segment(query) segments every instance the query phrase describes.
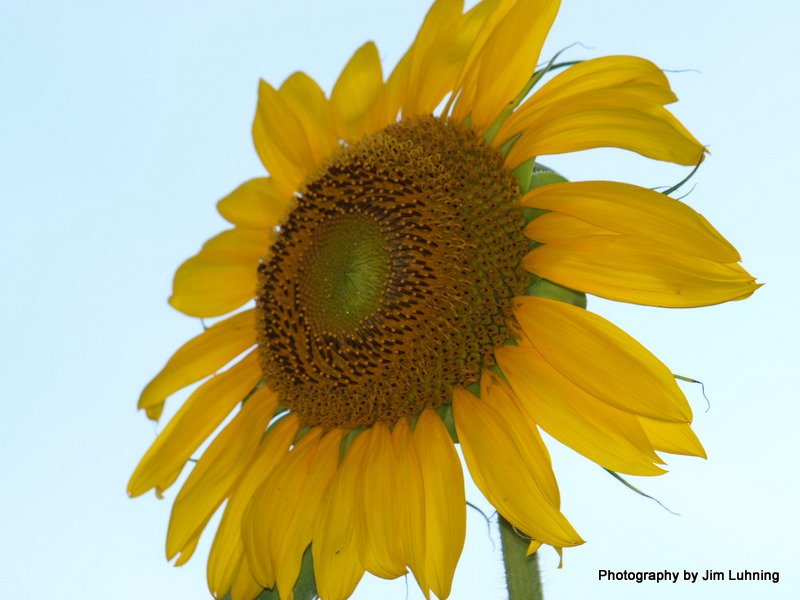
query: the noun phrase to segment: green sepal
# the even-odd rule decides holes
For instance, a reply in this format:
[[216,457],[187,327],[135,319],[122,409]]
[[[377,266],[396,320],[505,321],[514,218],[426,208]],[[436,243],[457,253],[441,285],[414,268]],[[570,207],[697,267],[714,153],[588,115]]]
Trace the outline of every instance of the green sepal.
[[340,445],[340,449],[339,464],[343,461],[345,455],[354,441],[365,429],[365,427],[360,427],[349,430],[345,436],[344,436]]
[[[525,207],[522,210],[522,216],[526,224],[530,223],[531,221],[540,216],[549,212],[551,212],[545,209],[541,209]],[[541,245],[540,243],[532,241],[536,246]]]
[[[318,598],[316,584],[314,575],[312,554],[310,544],[306,549],[302,559],[300,573],[294,587],[294,596],[295,600],[314,600]],[[280,595],[277,588],[266,588],[253,600],[280,600]],[[230,591],[221,600],[231,600]]]
[[548,280],[542,278],[538,278],[533,283],[526,288],[524,295],[556,300],[586,309],[587,305],[587,301],[586,294],[554,283]]
[[[500,377],[503,382],[510,387],[510,383],[498,365],[491,365],[488,369]],[[514,346],[519,346],[518,342],[514,338],[510,338],[505,341],[503,345]]]
[[526,84],[513,100],[503,108],[497,118],[490,126],[484,134],[484,138],[487,144],[490,145],[501,126],[523,101],[537,83],[549,72],[562,68],[571,66],[583,61],[572,61],[557,63],[554,61],[568,48],[564,48],[552,57],[549,63],[543,68],[534,72]]
[[271,589],[265,589],[257,596],[255,600],[280,600],[279,594],[277,588]]
[[530,182],[528,191],[546,185],[567,182],[568,180],[554,171],[550,170],[545,167],[543,168],[540,164],[536,164],[530,178]]
[[554,183],[558,183],[567,182],[567,179],[551,169],[537,162],[535,158],[531,158],[513,169],[512,173],[517,176],[521,192],[521,196],[536,188]]
[[452,408],[452,404],[448,404],[437,407],[435,410],[441,418],[453,442],[458,443],[457,433],[455,427],[455,422]]
[[522,163],[511,171],[517,177],[520,190],[522,195],[526,194],[531,189],[530,184],[535,167],[535,157]]
[[246,395],[241,402],[242,407],[257,390],[266,385],[266,379],[261,379]]
[[314,573],[311,544],[305,550],[302,560],[300,573],[294,587],[294,596],[295,600],[313,600],[318,597],[316,583]]
[[261,441],[263,442],[281,421],[289,414],[286,409],[283,405],[279,405],[276,411],[272,421],[262,435]]
[[672,513],[671,514],[679,516],[679,514],[671,510],[667,507],[660,501],[656,498],[645,493],[634,486],[617,473],[608,469],[603,468],[606,471],[625,486],[639,495],[645,498],[652,500],[658,504],[668,512]]
[[706,396],[705,386],[703,382],[689,377],[683,376],[677,374],[673,374],[673,378],[690,383],[698,384],[700,385],[702,394],[707,403],[707,407],[706,412],[710,409],[710,401],[707,395]]
[[304,437],[314,428],[311,426],[303,426],[298,429],[297,433],[293,442],[295,445]]
[[685,178],[678,183],[667,189],[661,192],[661,193],[665,195],[669,195],[675,191],[679,189],[689,181],[695,175],[703,161],[703,157],[701,160]]

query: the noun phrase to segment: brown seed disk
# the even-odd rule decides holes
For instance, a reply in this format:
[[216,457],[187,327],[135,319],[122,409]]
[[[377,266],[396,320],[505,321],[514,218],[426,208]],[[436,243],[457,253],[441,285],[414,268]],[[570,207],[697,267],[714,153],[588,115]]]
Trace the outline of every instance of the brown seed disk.
[[365,426],[390,421],[450,402],[453,386],[477,382],[482,368],[494,364],[494,349],[510,337],[507,321],[511,316],[511,298],[522,293],[528,277],[519,265],[528,247],[518,201],[519,191],[515,177],[504,168],[502,156],[469,130],[431,116],[406,119],[340,150],[305,183],[259,271],[258,310],[258,339],[264,376],[281,394],[285,406],[299,414],[305,425],[328,428]]

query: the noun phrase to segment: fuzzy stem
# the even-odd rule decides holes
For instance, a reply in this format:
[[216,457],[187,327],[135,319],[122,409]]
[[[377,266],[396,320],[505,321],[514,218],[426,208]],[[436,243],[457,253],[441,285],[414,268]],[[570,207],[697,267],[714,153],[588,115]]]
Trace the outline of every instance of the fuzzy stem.
[[526,556],[529,541],[519,534],[509,522],[502,516],[498,515],[504,566],[509,600],[543,600],[540,572],[538,564],[537,553]]

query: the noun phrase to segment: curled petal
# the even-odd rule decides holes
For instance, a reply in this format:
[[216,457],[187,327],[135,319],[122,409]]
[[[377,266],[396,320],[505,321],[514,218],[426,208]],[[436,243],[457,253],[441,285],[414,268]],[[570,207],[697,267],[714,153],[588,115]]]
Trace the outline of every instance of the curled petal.
[[493,143],[499,147],[521,133],[507,156],[506,163],[511,169],[533,157],[549,154],[556,154],[599,147],[617,147],[634,151],[651,158],[687,165],[696,165],[704,156],[704,147],[662,106],[676,100],[663,73],[651,62],[635,57],[617,56],[595,59],[577,64],[556,76],[526,101],[501,127]]
[[197,463],[178,495],[173,505],[167,539],[167,559],[182,551],[181,560],[188,560],[184,547],[189,541],[199,536],[213,514],[229,494],[233,485],[247,466],[260,441],[267,426],[274,414],[278,404],[278,394],[265,386],[253,393],[238,413],[211,444]]
[[149,418],[157,420],[162,412],[165,399],[176,391],[210,375],[248,349],[255,345],[255,310],[244,311],[214,325],[182,346],[169,360],[167,364],[145,388],[142,393],[138,405],[139,409],[145,409]]
[[661,107],[646,109],[624,102],[628,97],[607,95],[600,98],[585,98],[559,110],[557,114],[544,114],[539,121],[533,123],[514,144],[506,158],[506,166],[511,169],[534,157],[545,155],[560,154],[602,147],[612,147],[630,150],[649,158],[693,167],[702,160],[705,151],[702,145],[693,138],[667,110]]
[[574,97],[593,92],[631,92],[630,102],[639,97],[639,106],[654,106],[674,102],[676,98],[670,89],[669,82],[663,72],[652,62],[642,58],[631,56],[607,56],[580,62],[559,73],[537,91],[516,110],[502,126],[497,133],[497,145],[504,143],[517,134],[531,127],[541,113],[554,106],[561,104],[569,104]]
[[238,403],[242,401],[262,378],[256,353],[252,352],[238,363],[226,371],[212,378],[195,390],[162,432],[158,436],[137,467],[128,485],[128,495],[137,496],[154,487],[162,491],[171,483],[200,444],[215,430]]

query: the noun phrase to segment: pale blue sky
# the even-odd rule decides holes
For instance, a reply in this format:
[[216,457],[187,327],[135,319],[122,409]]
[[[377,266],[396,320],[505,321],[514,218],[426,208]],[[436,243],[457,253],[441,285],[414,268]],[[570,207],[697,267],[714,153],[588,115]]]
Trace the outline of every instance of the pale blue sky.
[[[179,314],[166,304],[175,267],[224,226],[213,208],[217,200],[245,180],[263,173],[249,138],[259,76],[277,85],[294,70],[305,70],[328,91],[350,54],[366,40],[374,39],[388,68],[411,43],[429,0],[394,2],[298,0],[173,1],[34,0],[0,4],[0,256],[5,284],[0,302],[5,428],[0,440],[0,571],[6,598],[108,599],[206,599],[205,561],[210,535],[189,565],[176,569],[165,563],[163,546],[171,502],[150,495],[130,501],[125,494],[126,480],[157,431],[134,407],[140,390],[180,344],[200,331],[200,323]],[[555,552],[544,550],[542,568],[547,599],[800,598],[796,465],[798,410],[797,223],[798,118],[797,45],[800,5],[789,0],[760,2],[708,0],[565,0],[543,56],[580,41],[567,55],[570,60],[612,54],[639,54],[676,73],[669,75],[681,101],[673,110],[713,153],[695,178],[689,201],[738,247],[749,271],[768,284],[747,301],[691,311],[643,308],[590,299],[590,306],[639,338],[677,373],[705,381],[710,411],[697,386],[685,386],[709,460],[672,457],[668,476],[633,480],[682,516],[675,516],[628,491],[592,463],[550,442],[566,514],[588,543],[565,552],[565,568],[558,570]],[[544,160],[571,179],[617,179],[651,187],[675,183],[687,170],[611,149]],[[481,516],[470,510],[468,539],[451,596],[454,600],[503,597],[500,555],[493,551]],[[597,570],[779,570],[781,583],[646,584],[598,582]],[[355,598],[421,599],[415,581],[364,580]],[[468,500],[487,506],[473,487]]]

